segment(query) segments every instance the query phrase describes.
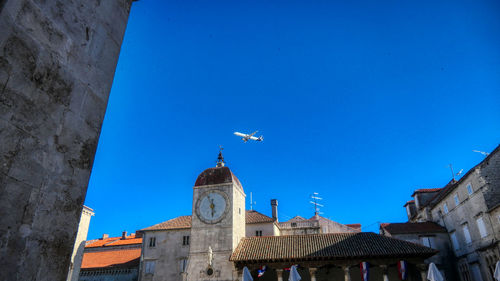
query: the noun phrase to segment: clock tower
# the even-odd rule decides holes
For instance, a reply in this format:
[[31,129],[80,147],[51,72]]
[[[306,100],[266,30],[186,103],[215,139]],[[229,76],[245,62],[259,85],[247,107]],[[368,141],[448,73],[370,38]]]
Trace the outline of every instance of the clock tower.
[[193,188],[192,219],[190,244],[187,273],[187,281],[213,280],[222,281],[236,280],[238,276],[234,270],[233,263],[229,261],[229,257],[240,241],[245,235],[245,194],[239,181],[229,168],[225,166],[224,159],[220,151],[216,168],[208,168],[199,175]]

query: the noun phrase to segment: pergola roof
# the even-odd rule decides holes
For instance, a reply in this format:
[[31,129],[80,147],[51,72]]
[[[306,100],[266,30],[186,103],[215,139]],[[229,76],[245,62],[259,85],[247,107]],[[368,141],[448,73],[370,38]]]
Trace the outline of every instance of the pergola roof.
[[436,250],[413,243],[364,231],[363,233],[339,233],[307,235],[274,236],[262,237],[249,237],[243,238],[236,249],[231,256],[230,260],[236,262],[270,262],[310,260],[341,259],[382,258],[399,258],[420,257],[427,258],[437,253]]

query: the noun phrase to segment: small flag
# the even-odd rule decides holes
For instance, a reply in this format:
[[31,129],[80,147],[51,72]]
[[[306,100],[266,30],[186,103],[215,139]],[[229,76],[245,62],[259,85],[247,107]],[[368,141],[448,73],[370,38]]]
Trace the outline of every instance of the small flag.
[[368,262],[361,262],[360,265],[360,269],[361,273],[362,281],[368,281],[369,277],[369,266]]
[[258,277],[259,277],[263,276],[266,270],[267,270],[267,266],[263,265],[265,266],[261,266],[258,270]]
[[406,261],[400,260],[402,261],[398,261],[398,273],[400,280],[406,280],[407,276],[407,265]]

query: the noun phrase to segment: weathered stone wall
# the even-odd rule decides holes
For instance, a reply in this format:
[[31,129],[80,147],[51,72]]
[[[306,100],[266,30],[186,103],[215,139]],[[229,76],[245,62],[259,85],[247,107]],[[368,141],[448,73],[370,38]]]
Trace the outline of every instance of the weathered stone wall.
[[89,0],[85,1],[67,0],[0,0],[0,265],[0,280],[65,280],[85,196],[94,156],[132,0]]

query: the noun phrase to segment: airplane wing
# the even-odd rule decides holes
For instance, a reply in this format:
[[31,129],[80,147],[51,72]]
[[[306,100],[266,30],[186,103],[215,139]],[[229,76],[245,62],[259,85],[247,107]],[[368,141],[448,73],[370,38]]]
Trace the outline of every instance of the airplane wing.
[[251,137],[257,133],[259,131],[256,131],[248,135],[248,137]]

